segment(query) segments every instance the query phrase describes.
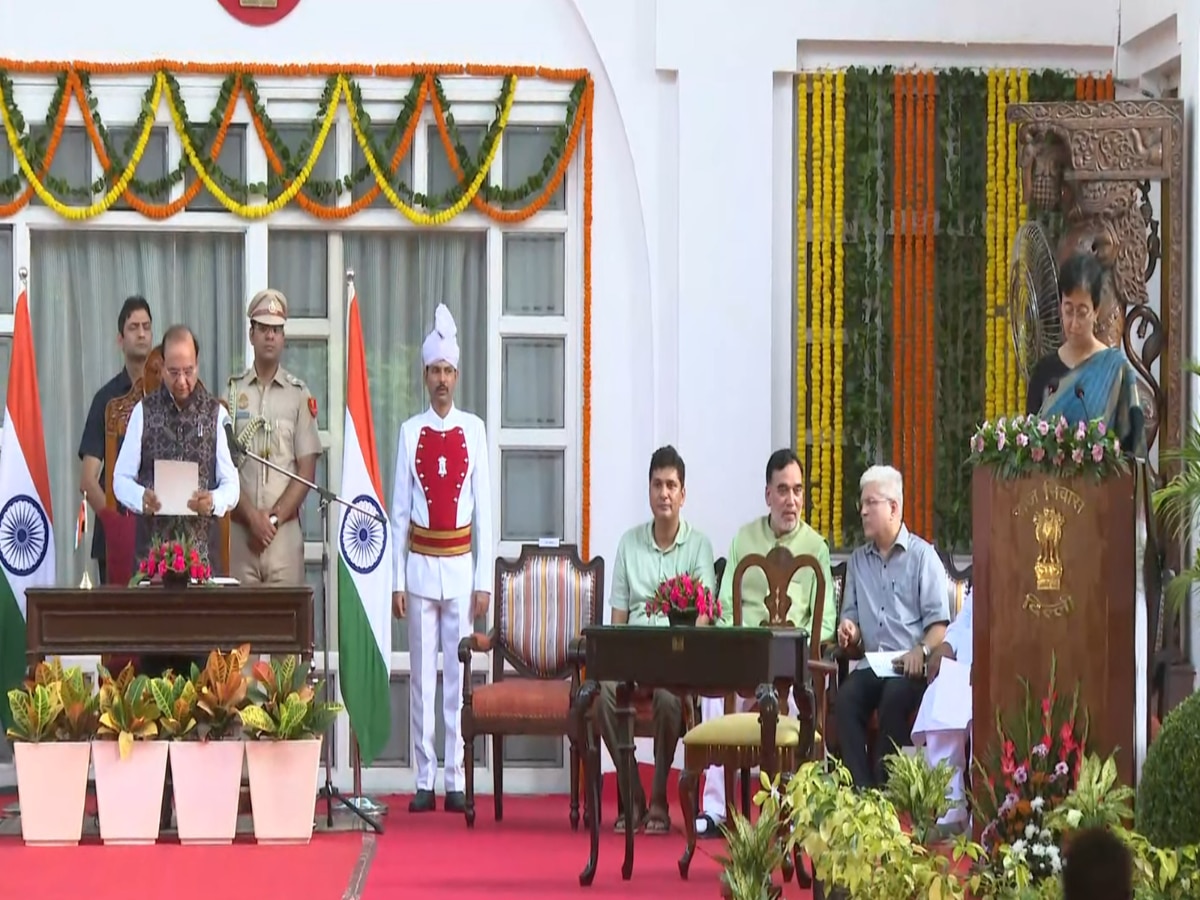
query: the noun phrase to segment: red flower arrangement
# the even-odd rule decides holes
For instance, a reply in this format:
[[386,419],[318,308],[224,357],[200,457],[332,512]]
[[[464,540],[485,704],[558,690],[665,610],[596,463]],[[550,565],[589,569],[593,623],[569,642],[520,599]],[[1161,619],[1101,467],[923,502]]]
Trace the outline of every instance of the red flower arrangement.
[[694,619],[700,615],[712,620],[719,618],[721,614],[721,605],[711,591],[699,580],[686,573],[663,581],[645,607],[646,614],[651,617],[662,614],[675,619]]
[[[1078,685],[1069,697],[1059,697],[1056,680],[1056,659],[1052,658],[1049,682],[1045,693],[1039,701],[1034,699],[1028,682],[1022,679],[1025,692],[1023,714],[1013,727],[1006,727],[997,711],[997,743],[990,750],[985,764],[976,759],[977,777],[973,800],[975,808],[987,823],[983,836],[984,845],[994,854],[1002,846],[1011,846],[1024,858],[1024,849],[1035,843],[1045,843],[1043,818],[1066,798],[1074,788],[1085,753],[1088,728],[1088,714],[1080,709]],[[1057,874],[1050,864],[1055,854],[1044,853],[1047,871],[1040,872],[1033,866],[1035,876]]]
[[151,548],[145,559],[140,562],[131,584],[136,584],[147,581],[155,582],[184,583],[191,581],[201,583],[209,581],[212,576],[211,566],[203,559],[195,545],[183,538],[173,540],[163,541]]

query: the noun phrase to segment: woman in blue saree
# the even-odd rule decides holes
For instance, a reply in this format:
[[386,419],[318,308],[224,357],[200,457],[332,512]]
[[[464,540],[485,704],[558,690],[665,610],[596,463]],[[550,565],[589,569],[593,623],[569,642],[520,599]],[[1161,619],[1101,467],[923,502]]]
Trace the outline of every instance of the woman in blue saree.
[[1104,422],[1109,432],[1119,438],[1124,451],[1142,459],[1146,455],[1144,417],[1137,400],[1135,374],[1121,348],[1110,348],[1095,336],[1096,316],[1100,301],[1104,274],[1100,262],[1091,254],[1078,254],[1068,259],[1059,272],[1060,304],[1065,340],[1060,349],[1038,361],[1029,380],[1026,413],[1048,419],[1064,417],[1072,424],[1099,419]]

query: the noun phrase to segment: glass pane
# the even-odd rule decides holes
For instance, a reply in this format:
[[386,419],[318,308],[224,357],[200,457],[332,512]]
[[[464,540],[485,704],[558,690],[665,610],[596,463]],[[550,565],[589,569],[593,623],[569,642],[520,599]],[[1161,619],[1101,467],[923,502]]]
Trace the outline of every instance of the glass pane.
[[[11,227],[0,227],[0,313],[10,314],[14,311],[13,280],[13,240]],[[0,181],[4,177],[0,173]]]
[[510,233],[504,235],[504,283],[503,310],[505,315],[565,316],[565,238],[563,234],[532,234]]
[[[325,536],[321,529],[319,495],[310,489],[301,510],[301,525],[305,541],[314,542],[320,542],[324,540]],[[322,454],[317,461],[315,483],[323,487],[328,487],[328,475],[327,454]],[[336,508],[329,510],[328,515],[332,516],[336,513]]]
[[[439,198],[454,187],[459,182],[450,167],[440,135],[436,125],[428,126],[428,185],[426,193],[431,199]],[[486,131],[486,127],[481,125],[458,126],[459,139],[472,161],[477,161]],[[448,208],[452,203],[439,204],[437,208]]]
[[326,638],[324,604],[325,593],[324,589],[322,568],[320,562],[310,562],[305,564],[305,583],[313,589],[313,605],[315,644],[318,651],[326,648]]
[[[310,124],[277,124],[276,130],[281,142],[288,152],[293,165],[298,169],[306,163],[311,153],[316,135],[312,133]],[[336,129],[327,137],[310,177],[310,183],[321,182],[330,183],[336,180]],[[317,198],[323,203],[331,204],[334,198],[332,193],[324,193],[319,189],[305,192]],[[272,200],[284,191],[284,187],[279,185],[269,190]],[[268,169],[274,174],[273,169]]]
[[561,338],[502,338],[502,428],[565,428],[565,340]]
[[6,396],[12,350],[12,337],[9,335],[0,336],[0,404],[6,403]]
[[[537,176],[541,180],[537,190],[530,196],[518,202],[506,204],[506,208],[514,209],[523,208],[540,197],[554,172],[557,162],[547,158],[552,149],[558,126],[510,126],[505,130],[503,150],[503,187],[508,190],[519,190]],[[560,211],[565,209],[565,177],[543,208],[550,211]]]
[[[50,168],[49,181],[63,182],[73,192],[83,190],[83,194],[72,193],[68,195],[62,189],[62,185],[46,184],[51,194],[66,205],[80,205],[90,201],[92,149],[85,129],[81,126],[67,126],[64,130]],[[44,152],[48,144],[50,133],[44,125],[30,127],[30,133],[36,145]],[[32,203],[43,205],[35,193]],[[35,170],[39,169],[40,163],[35,163]]]
[[[152,204],[162,204],[170,201],[170,186],[165,183],[168,170],[168,128],[155,126],[152,130],[145,152],[135,172],[136,179],[145,185],[161,184],[164,188],[162,193],[139,192],[140,199]],[[116,153],[121,154],[119,161],[123,164],[131,157],[136,136],[131,127],[118,127],[110,129],[111,144]],[[131,209],[130,205],[122,196],[113,205],[113,209]],[[103,172],[96,160],[92,180],[101,179]],[[114,181],[123,172],[123,166],[112,175]]]
[[271,230],[268,239],[268,281],[270,286],[281,291],[288,299],[288,314],[290,318],[314,317],[323,318],[328,315],[328,238],[326,232],[298,231],[277,231]]
[[77,450],[84,422],[95,392],[124,365],[115,341],[117,315],[124,298],[135,293],[147,298],[152,308],[157,341],[169,323],[186,321],[197,335],[200,348],[198,364],[201,382],[216,396],[225,397],[234,359],[245,342],[244,237],[241,233],[58,229],[31,231],[31,283],[37,286],[30,299],[45,431],[63,438],[46,443],[53,508],[73,513],[54,518],[59,584],[78,584],[90,551],[90,539],[73,552],[74,511],[79,506]]
[[[375,148],[387,156],[377,161],[382,169],[386,172],[390,165],[395,148],[387,145],[386,141],[392,126],[373,125],[371,129]],[[393,187],[398,182],[402,182],[411,189],[413,184],[413,168],[411,145],[409,151],[398,165],[396,176],[392,181]],[[352,152],[351,173],[356,174],[367,166],[365,157],[356,138],[352,138]],[[354,187],[351,198],[356,201],[371,190],[376,183],[373,173],[368,172],[365,179]],[[380,192],[369,208],[392,208],[391,202]]]
[[[7,140],[0,140],[0,181],[17,172],[16,164]],[[4,198],[6,201],[11,198]]]
[[328,405],[329,401],[328,378],[328,343],[324,338],[306,339],[288,339],[285,355],[285,368],[305,382],[318,405],[318,427],[325,430],[328,426]]
[[[223,172],[227,179],[239,184],[245,184],[246,160],[246,125],[230,125],[217,160],[217,167]],[[207,188],[202,188],[197,196],[188,206],[189,210],[225,211],[225,207],[209,192]],[[244,200],[231,193],[231,186],[209,166],[209,172],[211,177],[222,190],[236,200]],[[189,165],[185,171],[185,187],[191,185],[197,178],[194,169]],[[201,161],[206,161],[209,147],[196,150]],[[192,130],[193,134],[198,133],[203,126],[193,123]]]
[[535,541],[541,538],[565,539],[565,463],[563,450],[501,450],[501,540],[518,542]]

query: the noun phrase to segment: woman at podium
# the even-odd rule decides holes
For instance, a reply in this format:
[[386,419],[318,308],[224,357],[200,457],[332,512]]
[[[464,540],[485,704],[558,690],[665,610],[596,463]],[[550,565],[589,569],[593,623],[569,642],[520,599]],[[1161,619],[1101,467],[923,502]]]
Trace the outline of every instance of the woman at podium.
[[1080,253],[1069,258],[1059,272],[1060,311],[1065,339],[1056,352],[1046,355],[1037,362],[1029,380],[1026,413],[1046,419],[1065,418],[1073,425],[1081,421],[1102,420],[1111,434],[1119,438],[1123,450],[1137,457],[1145,457],[1144,415],[1137,401],[1136,376],[1122,349],[1109,347],[1095,335],[1105,270],[1093,254]]

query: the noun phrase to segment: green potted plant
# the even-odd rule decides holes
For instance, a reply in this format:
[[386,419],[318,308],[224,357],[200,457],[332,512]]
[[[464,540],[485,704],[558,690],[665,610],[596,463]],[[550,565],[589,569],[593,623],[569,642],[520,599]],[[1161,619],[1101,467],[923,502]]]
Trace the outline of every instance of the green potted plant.
[[93,753],[98,813],[101,837],[106,844],[146,844],[155,842],[158,836],[169,744],[158,740],[161,713],[154,699],[150,679],[144,675],[136,675],[130,663],[115,679],[103,665],[99,667],[101,682],[99,700],[100,718]]
[[13,742],[22,833],[25,844],[49,846],[77,845],[81,838],[90,756],[90,742],[97,726],[97,701],[79,667],[64,669],[58,658],[37,665],[31,679],[21,688],[11,690],[7,695],[14,725],[6,733]]
[[887,784],[884,793],[898,813],[907,818],[914,838],[922,846],[929,847],[940,844],[954,843],[941,840],[937,822],[950,810],[949,788],[954,775],[954,769],[947,761],[940,761],[936,767],[930,767],[923,753],[907,753],[900,750],[884,757],[884,765],[887,772]]
[[783,841],[781,837],[779,810],[764,811],[754,823],[735,810],[731,823],[723,827],[727,841],[727,854],[715,857],[722,866],[722,896],[730,900],[778,900],[782,895],[782,888],[773,881],[774,873],[780,869],[784,860]]
[[190,680],[176,677],[169,694],[166,679],[154,682],[162,687],[162,697],[155,691],[161,707],[172,710],[172,740],[169,747],[178,835],[182,844],[229,844],[235,838],[245,745],[239,738],[237,712],[247,700],[248,682],[244,672],[250,653],[250,644],[245,644],[227,653],[216,650],[210,652],[203,670],[193,665]]
[[297,656],[258,662],[253,666],[250,703],[237,712],[248,739],[246,746],[254,829],[257,841],[268,843],[307,843],[311,838],[313,823],[313,800],[316,794],[323,735],[343,708],[341,704],[316,701],[319,686],[307,683],[307,670],[299,665]]

